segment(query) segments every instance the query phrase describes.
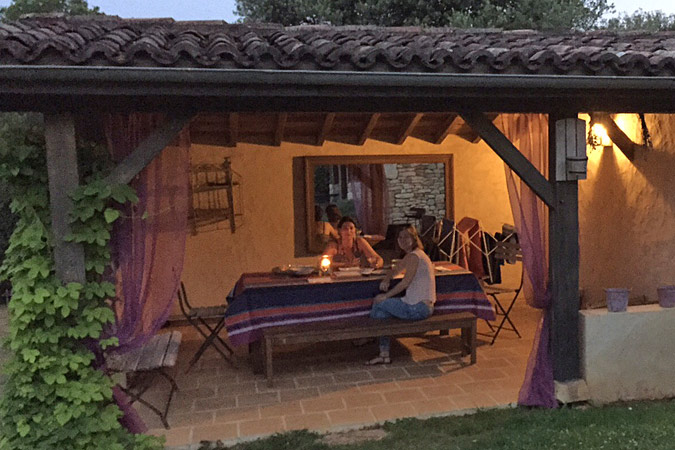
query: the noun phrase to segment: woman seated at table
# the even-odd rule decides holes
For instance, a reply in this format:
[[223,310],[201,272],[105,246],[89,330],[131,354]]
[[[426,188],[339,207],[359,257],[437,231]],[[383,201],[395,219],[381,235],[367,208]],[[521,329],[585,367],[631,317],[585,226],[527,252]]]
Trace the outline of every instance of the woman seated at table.
[[314,239],[316,252],[319,252],[326,248],[327,244],[332,241],[336,241],[339,239],[339,235],[333,226],[328,222],[323,221],[323,210],[319,205],[315,205],[315,223],[316,227]]
[[[436,300],[435,269],[429,257],[424,253],[422,244],[416,229],[412,226],[408,226],[399,232],[397,239],[398,244],[405,253],[405,257],[390,270],[380,285],[380,290],[384,292],[375,297],[370,317],[376,319],[386,319],[394,317],[405,320],[422,320],[428,318],[433,312],[433,307]],[[384,336],[379,338],[379,355],[366,363],[367,365],[384,364],[390,364],[390,337]],[[405,271],[404,277],[397,285],[390,289],[390,283],[394,276]],[[405,295],[399,296],[405,289]]]
[[356,235],[356,225],[353,219],[347,216],[343,216],[338,223],[338,231],[339,237],[336,242],[330,242],[324,250],[324,254],[333,256],[333,263],[334,267],[362,266],[364,267],[381,268],[383,265],[383,260],[373,249],[365,239]]

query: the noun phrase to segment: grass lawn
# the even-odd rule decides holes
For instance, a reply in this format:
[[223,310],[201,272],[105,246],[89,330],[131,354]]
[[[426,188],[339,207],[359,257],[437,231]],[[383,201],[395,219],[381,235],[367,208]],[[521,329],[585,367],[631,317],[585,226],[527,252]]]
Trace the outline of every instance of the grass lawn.
[[[486,450],[491,449],[522,450],[571,449],[620,449],[675,450],[675,401],[633,403],[599,408],[546,410],[511,409],[482,411],[470,416],[435,418],[426,420],[407,419],[385,424],[382,428],[389,434],[382,440],[348,445],[332,446],[322,443],[320,435],[304,431],[281,434],[265,439],[238,445],[234,448],[238,450],[306,450],[314,449],[351,450],[396,450],[400,449],[439,450]],[[225,448],[216,444],[202,445],[203,450]]]

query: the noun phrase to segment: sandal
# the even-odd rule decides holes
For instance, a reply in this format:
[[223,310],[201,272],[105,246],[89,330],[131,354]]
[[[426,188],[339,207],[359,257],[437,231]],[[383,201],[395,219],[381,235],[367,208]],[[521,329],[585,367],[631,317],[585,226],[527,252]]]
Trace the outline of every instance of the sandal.
[[389,356],[378,356],[366,362],[365,361],[365,365],[372,366],[372,365],[376,365],[391,364],[391,360]]

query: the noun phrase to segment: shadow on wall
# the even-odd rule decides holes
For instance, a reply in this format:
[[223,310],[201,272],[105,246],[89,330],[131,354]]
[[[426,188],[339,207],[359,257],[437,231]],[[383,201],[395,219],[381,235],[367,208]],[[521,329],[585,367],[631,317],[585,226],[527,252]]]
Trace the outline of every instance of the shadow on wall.
[[672,174],[675,170],[675,116],[671,115],[647,116],[647,124],[654,140],[654,148],[638,150],[633,161],[628,161],[618,149],[603,151],[595,169],[582,189],[590,195],[582,204],[580,219],[582,271],[582,283],[585,293],[582,306],[588,308],[605,306],[603,289],[609,287],[626,287],[632,289],[630,304],[652,303],[656,301],[656,286],[675,282],[672,269],[672,256],[675,251],[675,191]]

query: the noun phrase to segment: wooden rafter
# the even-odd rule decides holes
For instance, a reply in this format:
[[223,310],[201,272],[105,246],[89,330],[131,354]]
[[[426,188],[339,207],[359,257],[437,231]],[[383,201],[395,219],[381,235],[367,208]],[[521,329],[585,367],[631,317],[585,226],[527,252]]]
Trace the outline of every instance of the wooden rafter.
[[369,137],[376,125],[380,117],[380,113],[373,113],[370,117],[367,123],[357,141],[357,145],[363,145]]
[[321,127],[317,135],[316,144],[318,146],[322,146],[324,143],[327,135],[330,131],[333,125],[334,120],[336,115],[335,113],[327,113],[324,117]]
[[[460,137],[472,143],[477,143],[481,141],[481,137],[469,124],[465,124],[459,127],[458,128],[455,133]],[[498,114],[490,113],[492,114],[484,114],[492,123],[498,116]]]
[[642,147],[641,145],[636,143],[622,131],[609,114],[600,114],[596,113],[591,115],[592,121],[601,124],[605,127],[608,136],[611,140],[624,154],[631,162],[634,158],[636,150]]
[[443,123],[439,130],[439,132],[433,140],[433,144],[441,144],[452,131],[456,129],[458,125],[461,120],[457,114],[451,114]]
[[284,136],[284,133],[287,121],[288,115],[287,113],[279,113],[277,116],[277,122],[274,134],[274,146],[280,146]]
[[106,179],[106,182],[110,184],[127,184],[151,162],[180,132],[190,121],[193,115],[191,112],[183,112],[169,114],[166,121],[139,144],[137,148],[113,169]]
[[414,129],[418,122],[422,119],[423,115],[421,112],[416,114],[412,114],[409,118],[407,118],[404,122],[398,135],[395,140],[396,145],[401,145],[407,138]]
[[540,198],[550,207],[554,207],[555,203],[554,201],[555,195],[549,182],[531,163],[492,122],[487,116],[479,112],[461,112],[460,115],[464,121],[476,131],[479,135],[497,154],[533,191]]

